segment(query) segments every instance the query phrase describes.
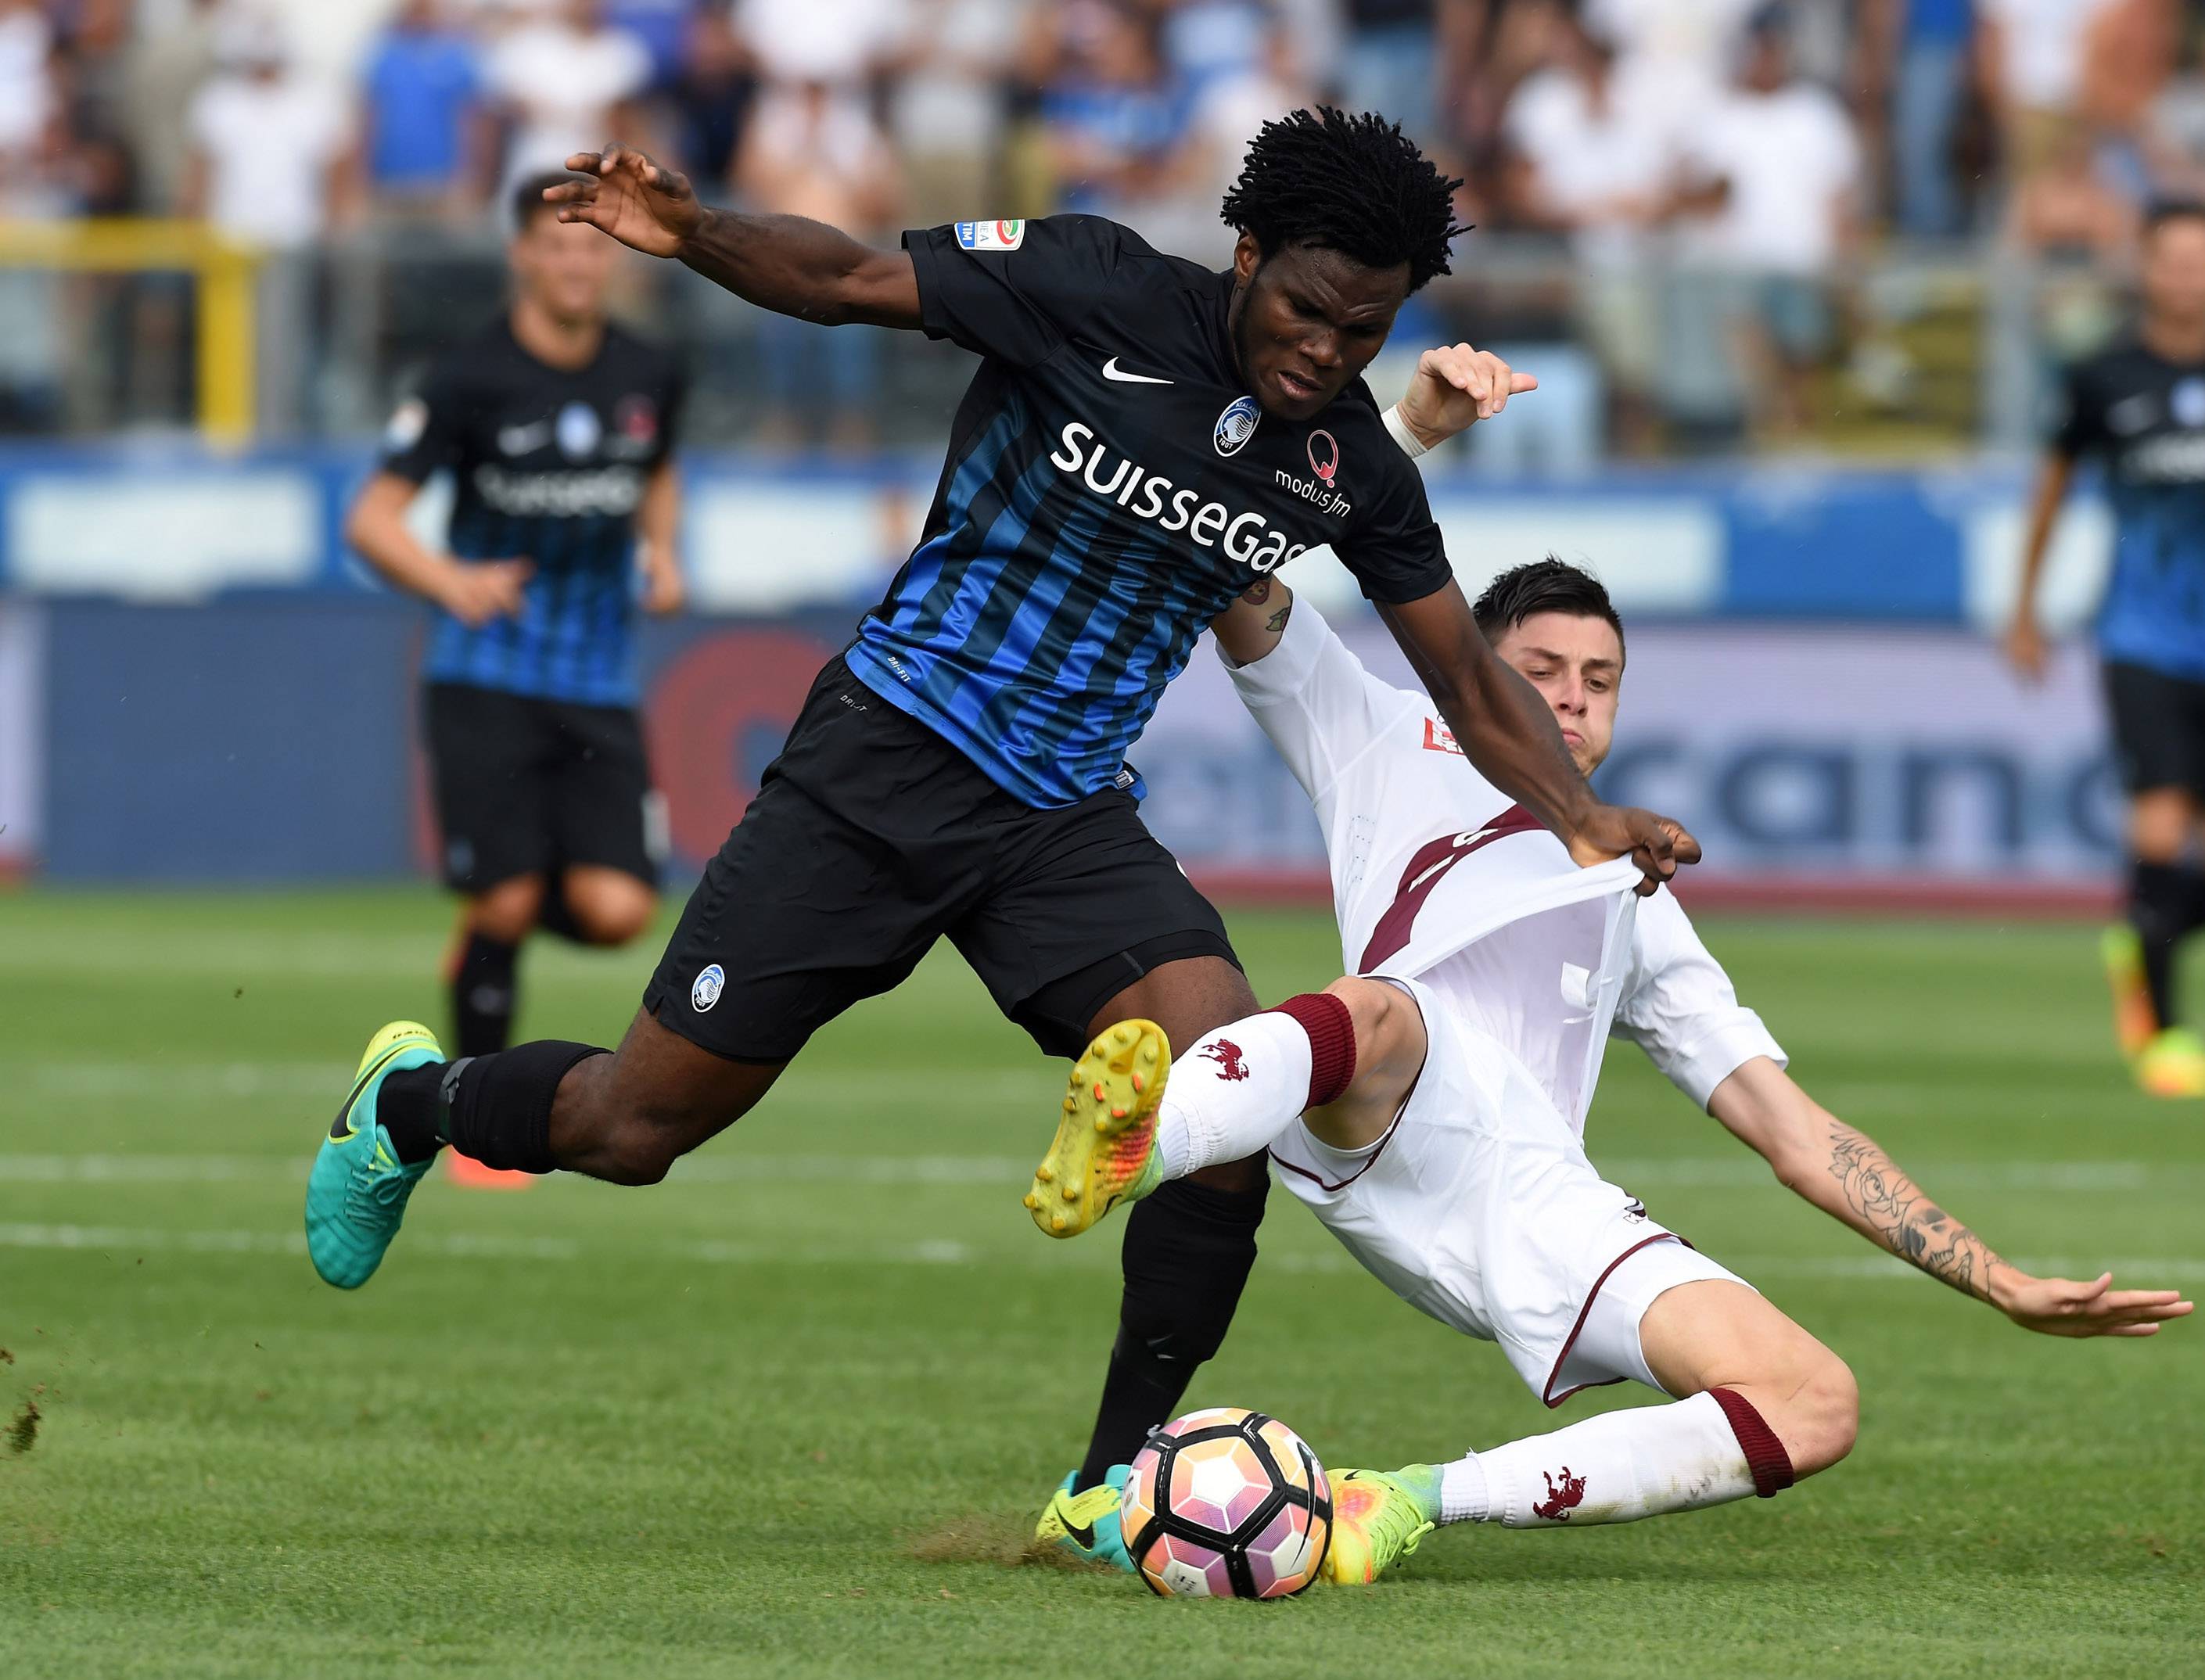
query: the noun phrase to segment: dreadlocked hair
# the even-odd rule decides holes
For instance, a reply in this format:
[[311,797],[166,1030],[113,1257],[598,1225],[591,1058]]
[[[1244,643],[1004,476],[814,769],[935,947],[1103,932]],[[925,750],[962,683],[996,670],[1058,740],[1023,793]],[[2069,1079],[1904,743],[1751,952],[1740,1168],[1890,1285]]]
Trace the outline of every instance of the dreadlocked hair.
[[1409,265],[1412,293],[1437,275],[1449,272],[1448,247],[1453,237],[1469,229],[1453,221],[1453,194],[1464,182],[1443,175],[1397,125],[1374,112],[1352,116],[1328,105],[1265,122],[1246,153],[1242,171],[1222,200],[1221,219],[1237,230],[1252,234],[1268,256],[1295,242],[1325,246],[1370,268]]

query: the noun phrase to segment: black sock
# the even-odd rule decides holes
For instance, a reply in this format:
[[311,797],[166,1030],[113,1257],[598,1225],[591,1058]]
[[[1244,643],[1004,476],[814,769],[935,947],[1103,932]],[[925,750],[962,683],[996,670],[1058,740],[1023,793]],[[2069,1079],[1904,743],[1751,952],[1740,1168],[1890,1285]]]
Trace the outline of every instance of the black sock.
[[504,1049],[508,1044],[516,996],[515,971],[519,947],[496,940],[478,930],[471,930],[452,970],[451,988],[456,1058],[476,1057]]
[[2158,1025],[2162,1029],[2178,1024],[2174,976],[2174,956],[2182,940],[2199,925],[2202,884],[2196,873],[2184,865],[2138,862],[2132,868],[2128,917],[2138,936],[2147,986]]
[[1171,1419],[1198,1365],[1216,1353],[1257,1256],[1256,1232],[1263,1214],[1268,1182],[1248,1192],[1221,1190],[1186,1180],[1168,1181],[1132,1208],[1121,1250],[1125,1282],[1119,1335],[1113,1349],[1093,1436],[1075,1486],[1081,1490],[1099,1483],[1110,1467],[1129,1462],[1152,1429]]
[[395,1153],[401,1162],[410,1164],[431,1158],[441,1146],[436,1123],[439,1086],[448,1063],[431,1063],[419,1067],[399,1070],[385,1075],[377,1094],[376,1119],[389,1131]]
[[455,1060],[442,1067],[437,1107],[438,1135],[472,1158],[489,1167],[545,1174],[558,1168],[548,1143],[551,1110],[562,1079],[576,1063],[608,1052],[601,1048],[563,1041],[538,1041],[490,1055]]

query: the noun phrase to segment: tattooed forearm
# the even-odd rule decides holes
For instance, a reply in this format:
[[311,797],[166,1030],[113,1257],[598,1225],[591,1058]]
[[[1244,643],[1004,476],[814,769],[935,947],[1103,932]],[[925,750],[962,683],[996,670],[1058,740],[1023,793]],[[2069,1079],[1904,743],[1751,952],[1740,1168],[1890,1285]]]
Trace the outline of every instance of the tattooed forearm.
[[1828,1170],[1839,1184],[1845,1202],[1863,1227],[1898,1256],[1955,1288],[1988,1302],[1992,1267],[2004,1263],[1970,1229],[1953,1220],[1931,1202],[1869,1137],[1834,1119],[1829,1125],[1830,1154]]
[[1290,596],[1270,616],[1266,622],[1266,628],[1270,632],[1275,634],[1282,632],[1287,622],[1293,608],[1293,598]]

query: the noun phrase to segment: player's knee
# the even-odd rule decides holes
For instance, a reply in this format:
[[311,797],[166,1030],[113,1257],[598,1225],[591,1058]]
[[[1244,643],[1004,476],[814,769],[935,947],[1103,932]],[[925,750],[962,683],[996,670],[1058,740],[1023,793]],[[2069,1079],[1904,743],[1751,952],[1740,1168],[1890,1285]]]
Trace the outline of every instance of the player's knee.
[[1421,1060],[1423,1026],[1420,1011],[1412,998],[1395,985],[1360,977],[1345,977],[1329,984],[1324,991],[1346,1005],[1352,1022],[1358,1071],[1384,1066],[1411,1054]]
[[643,934],[650,925],[656,911],[656,897],[647,893],[639,893],[585,909],[577,909],[576,923],[585,941],[592,946],[615,947],[627,945]]
[[474,931],[502,943],[517,945],[523,941],[538,922],[545,886],[540,876],[529,876],[508,879],[476,895],[467,905],[467,923]]
[[1849,1454],[1857,1440],[1859,1418],[1859,1395],[1857,1380],[1843,1359],[1817,1345],[1815,1356],[1807,1362],[1797,1377],[1797,1387],[1786,1407],[1786,1422],[1781,1431],[1793,1460],[1794,1475],[1804,1477],[1836,1464]]

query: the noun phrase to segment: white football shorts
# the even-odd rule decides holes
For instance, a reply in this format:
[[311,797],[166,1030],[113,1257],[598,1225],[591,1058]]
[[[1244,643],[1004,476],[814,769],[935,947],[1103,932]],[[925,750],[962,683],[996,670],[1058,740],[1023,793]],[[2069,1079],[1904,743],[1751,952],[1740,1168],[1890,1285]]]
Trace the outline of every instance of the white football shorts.
[[1640,1349],[1638,1323],[1656,1297],[1683,1282],[1741,1279],[1648,1217],[1641,1202],[1601,1177],[1551,1100],[1507,1047],[1460,1019],[1432,988],[1416,980],[1377,975],[1406,990],[1422,1010],[1430,1048],[1412,1094],[1388,1133],[1367,1150],[1349,1154],[1326,1147],[1299,1120],[1270,1146],[1279,1176],[1368,1269],[1410,1304],[1471,1336],[1498,1343],[1521,1378],[1550,1407],[1583,1388],[1629,1379],[1660,1391]]

